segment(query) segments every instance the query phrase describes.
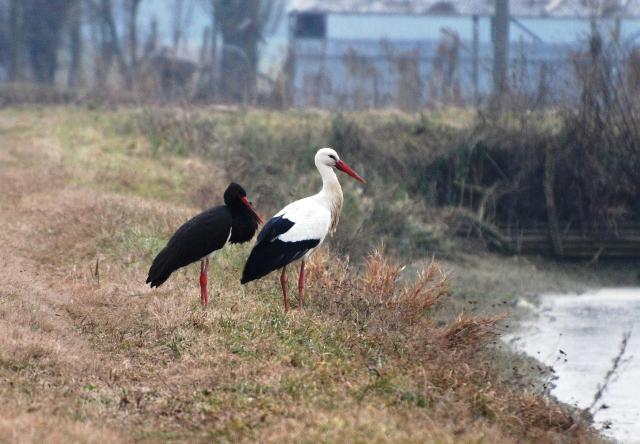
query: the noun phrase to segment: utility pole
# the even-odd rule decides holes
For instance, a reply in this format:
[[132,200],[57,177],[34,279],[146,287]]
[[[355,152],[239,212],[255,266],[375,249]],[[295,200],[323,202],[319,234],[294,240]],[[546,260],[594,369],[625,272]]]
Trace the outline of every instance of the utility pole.
[[494,89],[494,94],[499,101],[508,88],[507,76],[508,60],[509,36],[509,26],[510,22],[509,9],[509,0],[495,0],[495,8],[493,22],[493,44],[494,48],[493,67]]

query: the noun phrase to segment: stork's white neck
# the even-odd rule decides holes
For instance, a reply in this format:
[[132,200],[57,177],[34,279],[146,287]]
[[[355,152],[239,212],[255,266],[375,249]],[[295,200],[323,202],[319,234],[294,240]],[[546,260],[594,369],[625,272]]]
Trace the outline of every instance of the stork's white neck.
[[335,230],[341,210],[343,202],[343,195],[341,187],[333,168],[322,163],[316,162],[316,166],[322,178],[322,188],[318,196],[327,206],[330,210],[332,216],[331,231]]
[[322,191],[327,192],[335,192],[336,189],[341,189],[340,184],[336,175],[332,167],[330,167],[324,164],[316,164],[317,168],[322,178],[323,188],[322,186]]

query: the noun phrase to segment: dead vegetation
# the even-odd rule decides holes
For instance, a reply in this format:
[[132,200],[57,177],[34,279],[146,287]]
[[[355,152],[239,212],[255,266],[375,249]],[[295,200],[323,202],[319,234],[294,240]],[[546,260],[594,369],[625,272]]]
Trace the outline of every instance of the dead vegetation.
[[[310,159],[315,148],[328,145],[337,148],[342,157],[359,168],[370,183],[365,192],[346,182],[345,195],[350,204],[338,234],[338,253],[364,256],[382,238],[396,255],[420,257],[431,251],[453,253],[456,236],[479,239],[485,247],[507,253],[519,250],[518,238],[524,231],[540,236],[543,246],[548,239],[554,255],[563,257],[562,235],[591,240],[621,240],[638,226],[639,163],[638,105],[613,78],[604,85],[583,84],[583,101],[578,110],[571,108],[555,111],[520,108],[453,118],[452,113],[407,115],[394,113],[358,113],[333,116],[319,112],[291,113],[260,111],[150,110],[135,114],[128,124],[128,131],[146,137],[158,153],[196,154],[223,163],[240,182],[254,180],[256,193],[267,208],[277,209],[278,203],[313,191],[317,186],[312,165],[299,159]],[[616,111],[604,111],[605,98]],[[292,125],[300,130],[291,133]],[[279,177],[293,178],[282,182]]]
[[[69,119],[59,109],[39,115],[23,111],[0,114],[3,163],[0,178],[4,192],[0,199],[0,222],[9,229],[0,233],[0,263],[4,270],[0,292],[0,392],[3,401],[0,441],[157,442],[171,440],[195,442],[285,442],[478,442],[596,442],[600,439],[578,413],[510,382],[496,367],[498,356],[492,343],[499,333],[499,317],[458,311],[452,318],[448,278],[434,261],[415,276],[380,248],[372,252],[361,266],[324,249],[310,261],[306,309],[283,315],[276,280],[266,279],[242,288],[236,279],[249,246],[230,247],[216,260],[210,273],[212,304],[205,312],[198,307],[195,269],[177,272],[167,284],[154,292],[142,285],[149,261],[173,228],[196,210],[162,196],[177,183],[194,188],[201,187],[199,176],[190,184],[181,181],[183,171],[192,171],[192,164],[173,161],[168,153],[151,159],[151,146],[138,146],[93,115]],[[134,182],[118,184],[118,171]],[[57,159],[63,159],[53,175],[49,165]],[[210,200],[217,200],[221,189],[211,189]],[[40,180],[15,180],[32,175]],[[182,196],[199,197],[185,189]]]
[[[545,86],[534,92],[516,82],[501,108],[490,107],[474,110],[454,108],[439,112],[408,114],[390,112],[343,113],[335,115],[318,112],[219,111],[201,110],[148,110],[135,115],[129,129],[148,138],[155,149],[184,155],[194,153],[221,161],[241,179],[260,177],[297,177],[292,181],[266,181],[257,188],[269,207],[295,191],[295,195],[309,191],[312,180],[300,171],[306,166],[289,159],[308,158],[316,147],[331,145],[371,179],[366,195],[377,197],[369,201],[359,198],[357,189],[346,189],[353,202],[346,227],[339,233],[340,245],[349,246],[339,253],[357,250],[358,256],[366,255],[380,235],[394,247],[394,253],[422,255],[427,251],[447,249],[443,233],[477,237],[490,248],[511,252],[520,248],[509,241],[525,231],[541,235],[541,242],[552,244],[552,254],[563,258],[563,233],[594,242],[601,240],[628,240],[625,229],[635,232],[640,221],[640,173],[640,102],[637,98],[638,54],[616,41],[602,41],[597,45],[584,45],[590,49],[574,56],[573,72],[562,100],[556,96],[553,106],[541,99]],[[360,57],[352,53],[349,64],[354,72],[367,72]],[[446,219],[432,217],[436,209],[448,209]]]

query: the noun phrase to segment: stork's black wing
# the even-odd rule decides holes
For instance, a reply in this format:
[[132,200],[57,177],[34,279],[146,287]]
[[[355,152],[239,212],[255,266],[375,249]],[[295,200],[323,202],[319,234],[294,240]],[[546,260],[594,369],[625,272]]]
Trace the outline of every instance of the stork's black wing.
[[269,220],[258,235],[257,243],[253,248],[243,270],[243,274],[241,280],[243,284],[262,277],[273,271],[281,268],[290,263],[303,257],[307,252],[315,247],[320,243],[320,239],[311,239],[294,242],[288,242],[282,241],[277,237],[287,232],[295,223],[282,216],[278,216]]
[[227,206],[217,206],[209,209],[191,219],[181,226],[170,239],[167,244],[154,260],[151,266],[146,282],[153,287],[159,286],[167,280],[173,271],[199,260],[211,253],[222,248],[228,240],[232,224],[232,216]]
[[264,226],[259,233],[257,238],[256,245],[264,242],[270,242],[276,239],[276,237],[287,232],[295,223],[288,219],[283,216],[275,216],[270,219]]

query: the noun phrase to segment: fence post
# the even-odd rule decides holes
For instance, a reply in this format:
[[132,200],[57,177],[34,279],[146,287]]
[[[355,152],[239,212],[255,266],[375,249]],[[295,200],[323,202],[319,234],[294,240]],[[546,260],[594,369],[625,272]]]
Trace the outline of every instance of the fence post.
[[507,89],[507,75],[508,57],[509,35],[509,0],[495,0],[495,7],[493,23],[493,45],[494,43],[493,66],[494,90],[496,98],[500,99]]
[[474,100],[475,106],[479,106],[479,96],[480,98],[479,89],[479,19],[478,15],[473,15],[473,31],[472,54],[472,76]]

